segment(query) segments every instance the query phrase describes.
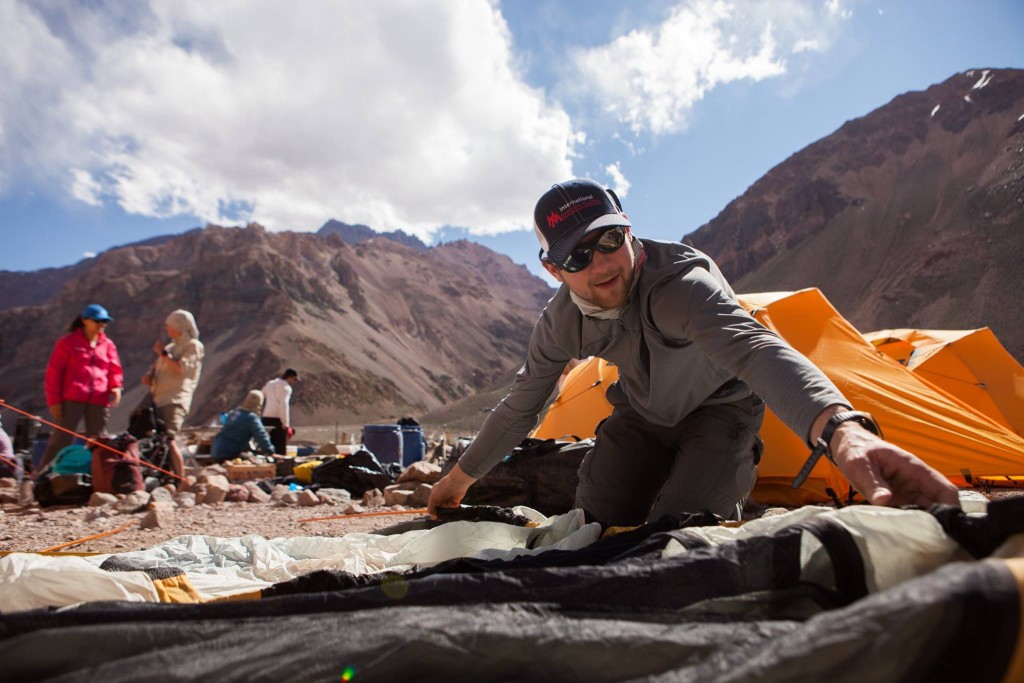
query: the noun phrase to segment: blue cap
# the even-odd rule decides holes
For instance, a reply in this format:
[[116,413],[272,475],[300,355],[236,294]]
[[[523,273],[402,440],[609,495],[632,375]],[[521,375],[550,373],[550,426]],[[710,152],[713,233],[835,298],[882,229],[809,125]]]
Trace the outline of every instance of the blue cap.
[[90,304],[83,309],[80,315],[84,319],[91,319],[98,322],[112,322],[113,320],[106,309],[102,306],[98,304]]

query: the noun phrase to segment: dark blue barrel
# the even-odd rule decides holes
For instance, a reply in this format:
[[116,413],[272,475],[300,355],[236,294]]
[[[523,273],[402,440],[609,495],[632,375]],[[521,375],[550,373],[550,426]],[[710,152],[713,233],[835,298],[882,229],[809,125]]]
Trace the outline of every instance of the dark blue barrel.
[[366,449],[373,453],[382,464],[393,463],[402,464],[403,443],[401,427],[395,424],[369,424],[363,426],[362,435],[362,443]]
[[407,467],[413,463],[422,460],[425,454],[426,442],[423,428],[420,426],[401,426],[403,446],[403,452],[402,463],[403,467]]

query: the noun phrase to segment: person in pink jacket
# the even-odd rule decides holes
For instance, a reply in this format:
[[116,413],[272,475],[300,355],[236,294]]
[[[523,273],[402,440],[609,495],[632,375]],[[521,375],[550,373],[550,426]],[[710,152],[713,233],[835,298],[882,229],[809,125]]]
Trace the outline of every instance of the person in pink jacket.
[[[46,402],[55,422],[65,429],[75,431],[84,416],[85,434],[91,438],[104,433],[110,409],[119,403],[123,385],[122,365],[115,344],[105,333],[105,327],[113,320],[105,308],[97,304],[89,304],[72,322],[67,333],[56,342],[47,366],[45,381]],[[72,434],[56,429],[51,435],[37,469],[40,470],[50,463],[60,450],[72,442]]]

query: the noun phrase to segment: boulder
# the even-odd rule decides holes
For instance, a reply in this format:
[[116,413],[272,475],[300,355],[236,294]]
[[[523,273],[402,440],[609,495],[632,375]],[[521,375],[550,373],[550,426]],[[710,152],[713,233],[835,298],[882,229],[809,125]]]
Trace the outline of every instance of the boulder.
[[108,493],[96,492],[94,491],[91,495],[87,504],[90,507],[98,507],[111,505],[111,506],[117,503],[118,499],[116,495]]

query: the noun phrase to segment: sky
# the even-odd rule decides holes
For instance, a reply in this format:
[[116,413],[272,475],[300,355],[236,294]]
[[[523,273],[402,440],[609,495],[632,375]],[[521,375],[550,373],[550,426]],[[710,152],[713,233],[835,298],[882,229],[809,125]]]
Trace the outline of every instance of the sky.
[[271,230],[315,231],[330,219],[416,235],[429,245],[468,237],[505,254],[553,283],[539,265],[531,222],[534,202],[553,182],[589,176],[616,191],[639,236],[677,240],[710,220],[766,172],[795,152],[907,91],[921,90],[971,68],[1024,68],[1024,3],[1016,0],[638,0],[623,3],[603,0],[323,0],[132,0],[0,0],[0,270],[22,271],[70,265],[115,246],[203,226],[258,223]]

